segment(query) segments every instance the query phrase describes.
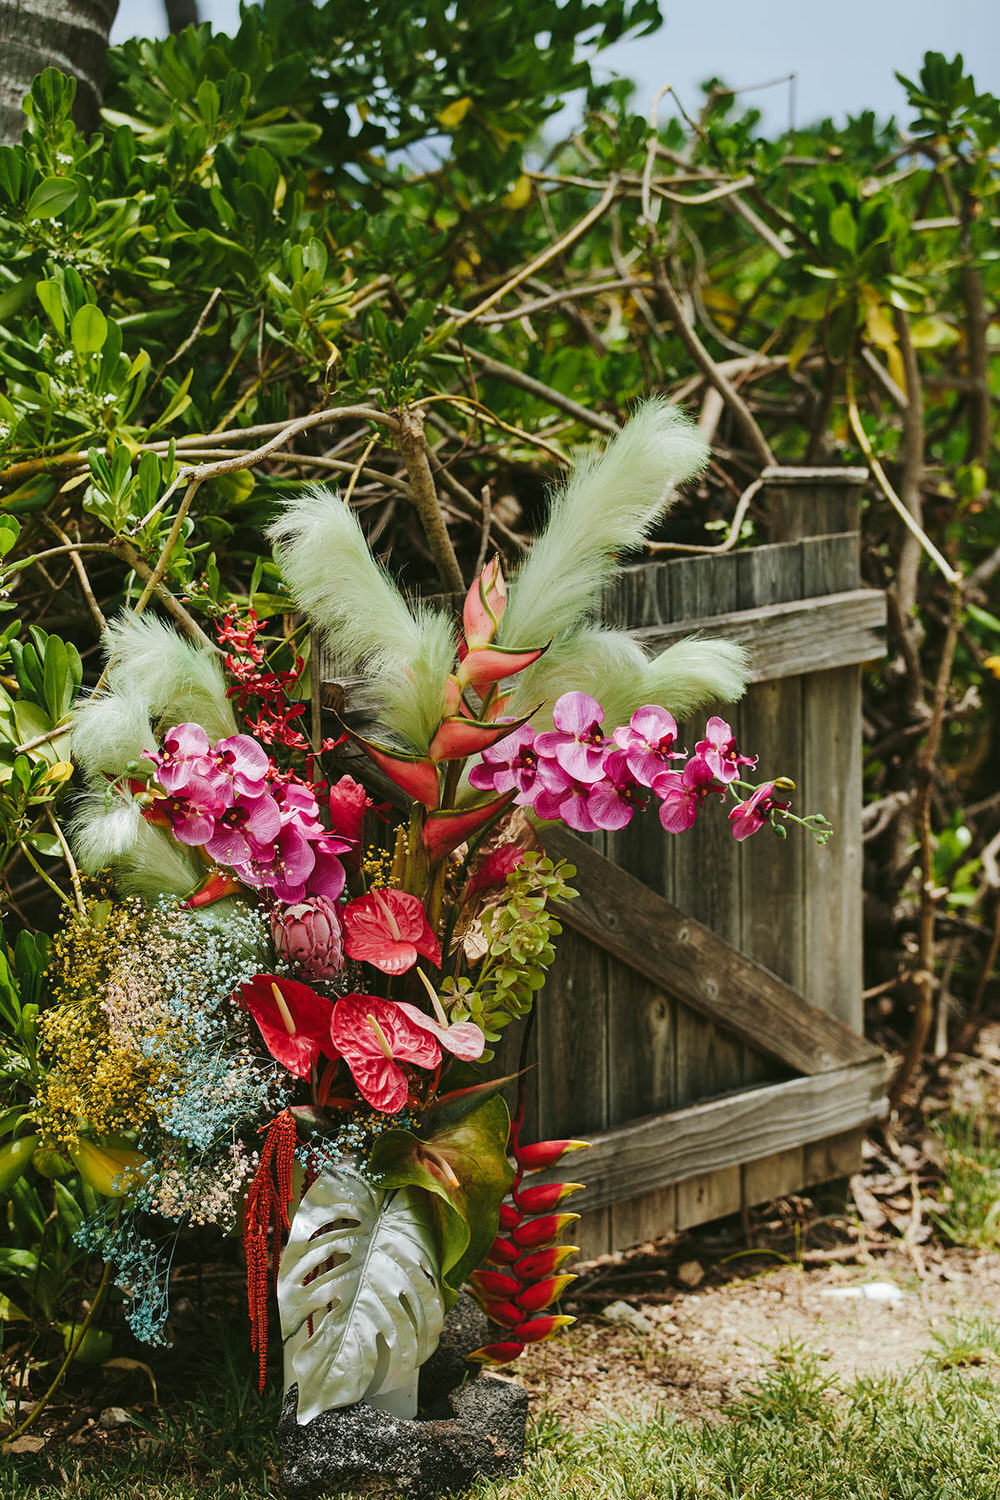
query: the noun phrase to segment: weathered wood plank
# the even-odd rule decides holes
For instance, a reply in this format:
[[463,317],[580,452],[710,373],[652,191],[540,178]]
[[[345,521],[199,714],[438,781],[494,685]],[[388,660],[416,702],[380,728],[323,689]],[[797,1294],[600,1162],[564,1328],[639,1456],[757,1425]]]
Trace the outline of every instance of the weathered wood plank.
[[806,600],[793,600],[727,614],[676,621],[668,626],[648,627],[629,632],[651,655],[683,637],[695,634],[724,637],[746,646],[750,657],[750,680],[758,682],[874,660],[885,653],[886,603],[881,591],[858,589]]
[[775,1056],[795,1070],[811,1074],[866,1061],[879,1054],[875,1047],[812,1005],[793,988],[710,931],[561,828],[545,834],[548,854],[569,859],[577,868],[580,896],[563,909],[561,920],[691,1006],[757,1048]]
[[[825,1074],[755,1088],[590,1135],[590,1149],[575,1159],[575,1169],[587,1185],[573,1200],[580,1211],[602,1208],[641,1192],[691,1179],[706,1172],[759,1160],[811,1141],[821,1140],[884,1116],[887,1105],[885,1096],[886,1064],[882,1057],[875,1061]],[[538,1176],[540,1181],[566,1174],[564,1167]]]
[[834,532],[858,532],[861,493],[868,476],[867,470],[859,468],[835,470],[812,468],[772,467],[764,471],[762,477],[765,487],[762,503],[768,518],[771,542],[787,541]]

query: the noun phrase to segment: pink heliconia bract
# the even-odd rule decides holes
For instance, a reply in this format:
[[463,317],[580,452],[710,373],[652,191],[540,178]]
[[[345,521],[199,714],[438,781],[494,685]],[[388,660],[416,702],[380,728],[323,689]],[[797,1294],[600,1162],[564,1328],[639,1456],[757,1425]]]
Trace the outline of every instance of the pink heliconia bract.
[[720,717],[714,716],[708,719],[706,727],[706,738],[696,744],[694,754],[708,766],[716,778],[724,783],[729,783],[738,779],[740,766],[756,767],[757,758],[743,755],[740,751],[730,725]]
[[272,911],[270,921],[275,953],[305,978],[321,980],[334,977],[343,966],[342,925],[339,910],[334,902],[323,896],[316,896],[304,901]]
[[489,645],[470,648],[460,663],[457,679],[461,687],[473,686],[478,691],[515,675],[537,661],[548,648],[547,644],[541,647],[523,650]]
[[656,705],[645,705],[634,712],[628,725],[615,728],[612,737],[616,745],[625,751],[629,771],[643,786],[652,787],[656,777],[668,769],[670,760],[684,759],[684,752],[674,749],[678,732],[676,721],[668,711]]
[[604,759],[610,745],[601,727],[604,716],[603,707],[593,698],[584,692],[570,692],[562,695],[555,703],[553,710],[554,729],[536,735],[534,748],[540,757],[556,760],[561,769],[577,781],[591,784],[602,777]]
[[659,819],[666,832],[679,833],[688,830],[694,823],[706,797],[713,793],[724,797],[724,790],[705,761],[695,756],[691,758],[682,772],[668,771],[661,774],[654,783],[653,790],[660,800]]
[[499,556],[495,555],[472,584],[467,594],[463,610],[463,628],[466,644],[471,648],[489,644],[493,639],[506,607],[506,587]]

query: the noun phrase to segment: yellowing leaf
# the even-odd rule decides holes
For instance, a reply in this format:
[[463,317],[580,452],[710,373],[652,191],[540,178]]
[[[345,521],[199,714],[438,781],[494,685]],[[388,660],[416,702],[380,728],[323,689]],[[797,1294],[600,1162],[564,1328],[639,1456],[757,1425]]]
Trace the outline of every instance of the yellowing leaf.
[[526,174],[521,174],[511,189],[501,200],[501,206],[510,211],[515,211],[525,208],[530,201],[532,194],[532,186],[530,178]]
[[461,124],[472,105],[472,99],[468,96],[463,96],[445,107],[437,116],[437,121],[444,129],[449,130],[455,129]]
[[958,330],[951,324],[940,318],[931,317],[916,320],[911,324],[910,335],[915,348],[940,348],[947,347],[959,341],[961,336]]
[[814,329],[808,326],[799,333],[793,343],[788,355],[788,369],[793,374],[802,359],[808,351],[813,341]]
[[873,343],[887,351],[896,346],[897,338],[895,327],[884,305],[873,288],[867,287],[864,290],[865,312],[865,321],[868,334]]

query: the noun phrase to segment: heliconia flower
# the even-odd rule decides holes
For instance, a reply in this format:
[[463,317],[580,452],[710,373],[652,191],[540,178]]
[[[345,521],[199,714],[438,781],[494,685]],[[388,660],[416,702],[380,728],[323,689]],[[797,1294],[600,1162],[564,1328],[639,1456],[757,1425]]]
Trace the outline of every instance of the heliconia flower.
[[152,814],[162,810],[168,819],[174,836],[179,842],[192,846],[205,845],[214,835],[218,818],[227,809],[217,784],[203,777],[189,776],[182,789],[171,793],[164,800],[156,799],[151,809]]
[[743,755],[738,748],[731,726],[720,717],[714,716],[708,719],[706,727],[706,738],[696,744],[694,754],[708,765],[716,778],[725,784],[738,779],[740,766],[756,766],[757,758]]
[[342,924],[338,907],[326,897],[316,896],[308,900],[272,911],[270,918],[271,931],[276,955],[285,960],[302,975],[314,979],[332,978],[343,966]]
[[633,773],[628,762],[628,751],[616,748],[605,758],[603,778],[592,786],[587,803],[588,815],[599,828],[609,831],[621,829],[630,823],[635,812],[645,808],[648,796],[639,780]]
[[239,987],[239,998],[254,1020],[270,1054],[290,1072],[303,1079],[309,1078],[321,1054],[334,1060],[338,1055],[330,1035],[333,1008],[332,1003],[302,983],[268,974],[259,974]]
[[614,742],[625,751],[629,770],[642,785],[651,787],[657,776],[667,769],[669,760],[684,759],[684,752],[675,750],[678,728],[673,716],[666,710],[656,705],[647,705],[636,710],[627,725],[616,728],[613,733]]
[[243,883],[230,872],[216,869],[209,872],[189,898],[181,904],[189,909],[198,909],[209,905],[219,900],[238,894],[244,889]]
[[507,1364],[517,1358],[523,1351],[523,1345],[515,1341],[503,1341],[481,1347],[468,1355],[466,1359],[479,1361],[484,1364],[499,1365]]
[[490,1321],[512,1330],[524,1320],[524,1312],[512,1300],[483,1298],[482,1305]]
[[271,762],[267,753],[255,739],[245,734],[237,734],[217,741],[212,750],[213,766],[218,776],[238,794],[252,798],[261,795],[265,789]]
[[448,1025],[446,1019],[442,1023],[408,1002],[396,1001],[396,1005],[410,1020],[417,1027],[427,1032],[437,1040],[442,1048],[465,1061],[476,1061],[481,1057],[486,1045],[485,1035],[479,1026],[472,1022],[458,1022]]
[[559,1329],[576,1321],[572,1316],[543,1314],[519,1324],[516,1331],[518,1340],[524,1345],[542,1341],[549,1338]]
[[470,1279],[485,1296],[489,1297],[513,1299],[521,1290],[521,1283],[516,1277],[500,1272],[477,1268]]
[[527,723],[508,733],[499,743],[482,749],[481,762],[469,771],[469,783],[478,790],[490,789],[502,794],[516,789],[515,802],[522,806],[531,804],[538,768],[539,756],[535,749],[535,733]]
[[568,1225],[580,1219],[580,1213],[556,1213],[523,1221],[514,1228],[511,1236],[515,1244],[522,1250],[534,1248],[558,1237]]
[[[523,1317],[524,1313],[537,1313],[548,1306],[561,1295],[567,1286],[577,1278],[575,1274],[567,1273],[534,1281],[516,1296],[515,1302]],[[525,1324],[521,1322],[518,1328],[519,1338]],[[523,1341],[530,1342],[530,1338]]]
[[250,861],[269,862],[273,857],[271,846],[281,827],[281,815],[277,802],[269,793],[256,796],[243,796],[238,793],[232,804],[224,808],[216,818],[213,833],[205,842],[206,851],[210,858],[224,864],[238,866]]
[[578,782],[593,783],[602,778],[604,758],[609,746],[601,726],[604,716],[602,706],[588,694],[581,692],[570,692],[562,695],[556,702],[553,709],[554,730],[541,732],[535,739],[535,750],[541,757],[554,759],[565,772]]
[[756,833],[770,821],[771,813],[775,810],[785,810],[791,805],[787,802],[776,801],[772,796],[776,785],[772,782],[767,782],[755,789],[750,798],[737,804],[729,813],[733,837],[738,841],[742,841]]
[[463,631],[467,645],[472,648],[488,644],[492,641],[503,616],[506,605],[506,585],[503,575],[499,556],[495,555],[472,584],[468,592],[463,609]]
[[474,754],[479,754],[505,739],[527,722],[531,715],[526,715],[520,720],[479,721],[460,714],[443,719],[431,743],[428,753],[429,759],[435,763],[451,759],[463,759]]
[[512,1267],[512,1273],[518,1277],[521,1282],[526,1283],[536,1278],[550,1276],[556,1273],[564,1262],[572,1256],[578,1254],[581,1247],[563,1244],[549,1246],[528,1252],[516,1261]]
[[709,794],[725,795],[712,770],[705,760],[694,755],[681,772],[668,771],[661,774],[654,783],[653,790],[660,800],[659,819],[664,829],[672,833],[684,832],[694,824],[701,806]]
[[196,723],[183,723],[168,730],[163,739],[161,752],[146,752],[146,758],[153,761],[157,768],[157,781],[168,792],[183,789],[192,777],[209,778],[213,768],[210,743],[204,729]]
[[427,756],[411,755],[367,740],[348,729],[349,737],[379,769],[414,800],[419,802],[429,809],[437,807],[440,797],[440,787],[437,768]]
[[515,1204],[521,1213],[547,1213],[557,1208],[563,1199],[574,1192],[581,1190],[584,1185],[576,1183],[546,1182],[527,1187],[515,1186],[513,1194]]
[[434,1069],[441,1062],[441,1050],[435,1038],[424,1028],[415,1026],[399,1005],[370,995],[350,994],[337,1001],[334,1007],[331,1034],[333,1045],[345,1059],[360,1093],[374,1109],[395,1115],[403,1109],[409,1093],[409,1083],[401,1064],[408,1064],[427,1069]]
[[549,647],[547,642],[543,647],[521,650],[488,645],[469,649],[460,664],[457,679],[462,687],[472,686],[478,690],[516,675],[539,659]]
[[423,905],[415,895],[394,889],[373,889],[366,895],[348,903],[343,913],[345,951],[351,958],[372,964],[386,974],[400,974],[412,968],[419,956],[425,957],[437,967],[442,963],[440,946],[429,925]]
[[586,1148],[591,1144],[587,1141],[576,1139],[562,1139],[517,1145],[517,1160],[523,1170],[529,1172],[547,1169],[557,1164],[564,1155]]
[[436,863],[499,816],[514,801],[512,792],[502,796],[477,805],[451,810],[435,810],[427,814],[422,833],[424,847],[431,865]]

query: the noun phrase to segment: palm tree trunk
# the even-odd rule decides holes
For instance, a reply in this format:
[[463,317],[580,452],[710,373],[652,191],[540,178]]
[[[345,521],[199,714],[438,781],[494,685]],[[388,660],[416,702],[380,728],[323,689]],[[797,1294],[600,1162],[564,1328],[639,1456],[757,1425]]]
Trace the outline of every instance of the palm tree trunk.
[[197,0],[164,0],[164,5],[168,26],[171,33],[176,34],[190,25],[198,26],[199,22],[199,14]]
[[97,127],[108,37],[118,9],[118,0],[0,0],[0,143],[18,142],[23,126],[22,100],[29,90],[34,77],[46,67],[55,67],[77,78],[78,84],[74,114],[80,129],[89,130]]

